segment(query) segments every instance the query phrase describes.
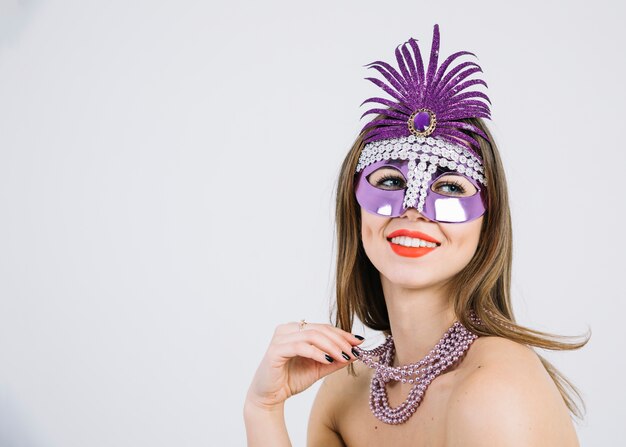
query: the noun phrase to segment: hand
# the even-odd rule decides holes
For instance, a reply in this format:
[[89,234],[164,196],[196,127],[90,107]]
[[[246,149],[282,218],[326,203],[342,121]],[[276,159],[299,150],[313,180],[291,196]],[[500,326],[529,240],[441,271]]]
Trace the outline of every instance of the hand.
[[[248,391],[247,403],[263,408],[270,409],[283,404],[286,399],[305,390],[319,379],[352,363],[356,358],[352,350],[353,346],[360,344],[362,340],[350,333],[328,324],[307,323],[301,331],[299,322],[280,324],[276,329],[267,351],[258,368]],[[342,353],[346,354],[350,359],[345,358]],[[326,356],[331,356],[329,361]]]

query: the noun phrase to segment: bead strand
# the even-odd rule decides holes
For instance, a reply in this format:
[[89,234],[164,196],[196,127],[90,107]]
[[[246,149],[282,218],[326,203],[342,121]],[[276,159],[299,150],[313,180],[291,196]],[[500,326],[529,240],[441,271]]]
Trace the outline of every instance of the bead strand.
[[[406,422],[414,413],[422,400],[426,390],[433,380],[447,369],[461,361],[471,344],[478,336],[468,331],[459,321],[455,321],[433,349],[420,361],[412,364],[397,366],[391,366],[395,355],[395,348],[392,335],[387,336],[382,345],[370,350],[355,347],[359,352],[359,359],[368,366],[375,369],[370,386],[370,393],[369,406],[375,417],[388,424],[400,424]],[[392,380],[413,385],[405,401],[395,408],[390,407],[385,386]],[[474,322],[480,322],[472,311],[471,316]]]

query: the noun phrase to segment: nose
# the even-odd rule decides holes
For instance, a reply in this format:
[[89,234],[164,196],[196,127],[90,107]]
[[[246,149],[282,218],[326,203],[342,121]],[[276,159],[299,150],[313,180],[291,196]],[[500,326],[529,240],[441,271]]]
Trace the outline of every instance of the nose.
[[408,207],[400,216],[400,218],[405,218],[410,220],[411,221],[416,221],[421,219],[426,221],[430,221],[430,219],[429,219],[421,213],[415,208],[413,207]]

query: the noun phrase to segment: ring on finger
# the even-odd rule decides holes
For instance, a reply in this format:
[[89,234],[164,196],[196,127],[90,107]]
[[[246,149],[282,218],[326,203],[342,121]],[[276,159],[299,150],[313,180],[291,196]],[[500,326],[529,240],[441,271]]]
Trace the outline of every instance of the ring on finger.
[[301,331],[303,330],[307,323],[305,320],[306,319],[301,319],[299,323],[299,329],[297,330]]

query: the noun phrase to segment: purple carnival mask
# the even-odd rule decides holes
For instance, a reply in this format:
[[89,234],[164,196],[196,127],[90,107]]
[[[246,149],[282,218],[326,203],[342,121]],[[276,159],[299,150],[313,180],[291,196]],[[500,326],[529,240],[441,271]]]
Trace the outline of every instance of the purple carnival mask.
[[[395,50],[400,72],[385,62],[378,61],[368,65],[383,75],[389,84],[375,78],[367,78],[396,100],[371,97],[362,103],[381,103],[388,108],[373,108],[364,113],[382,115],[368,122],[363,129],[365,145],[360,155],[355,173],[355,195],[362,208],[371,213],[391,217],[400,216],[408,207],[414,207],[427,218],[438,222],[455,223],[467,222],[483,215],[486,208],[484,171],[479,153],[479,143],[470,133],[476,134],[489,141],[487,136],[480,128],[459,120],[467,118],[490,118],[489,99],[484,93],[475,91],[460,92],[470,86],[487,83],[479,79],[463,80],[482,69],[474,62],[459,63],[446,73],[453,60],[463,55],[474,55],[466,51],[457,52],[450,56],[438,68],[439,28],[435,25],[429,62],[426,74],[417,41],[413,38]],[[384,167],[395,177],[396,185],[371,182],[371,176]],[[459,180],[456,186],[440,186],[453,177]]]
[[[447,223],[457,223],[466,222],[480,217],[485,211],[483,192],[476,180],[448,168],[438,167],[434,172],[431,179],[427,181],[425,199],[421,213],[430,220]],[[382,160],[371,164],[359,174],[355,187],[356,198],[361,207],[371,213],[389,217],[397,217],[404,213],[403,203],[409,200],[406,196],[407,190],[405,186],[409,177],[409,161],[397,160]]]

